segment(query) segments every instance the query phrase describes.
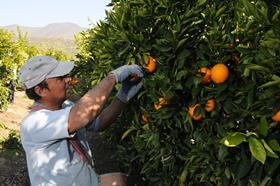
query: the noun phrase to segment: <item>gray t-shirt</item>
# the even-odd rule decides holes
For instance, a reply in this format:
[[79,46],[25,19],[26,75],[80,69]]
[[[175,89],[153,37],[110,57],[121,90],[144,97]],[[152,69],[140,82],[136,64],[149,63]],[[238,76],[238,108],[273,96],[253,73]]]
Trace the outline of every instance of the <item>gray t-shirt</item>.
[[62,109],[54,111],[43,109],[30,112],[23,120],[21,124],[20,131],[21,141],[26,154],[28,170],[31,184],[35,186],[80,186],[98,186],[98,177],[92,166],[82,161],[69,143],[67,139],[72,138],[75,134],[84,146],[84,148],[88,156],[92,157],[88,144],[85,138],[85,128],[81,129],[74,134],[70,135],[68,132],[68,118],[71,107],[69,105]]

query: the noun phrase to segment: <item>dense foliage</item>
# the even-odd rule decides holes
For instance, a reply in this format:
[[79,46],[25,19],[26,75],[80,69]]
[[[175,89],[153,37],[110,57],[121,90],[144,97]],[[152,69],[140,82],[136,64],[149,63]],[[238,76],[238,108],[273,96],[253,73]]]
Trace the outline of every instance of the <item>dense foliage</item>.
[[[112,69],[124,64],[134,63],[144,66],[147,56],[152,56],[157,60],[158,68],[156,73],[144,78],[144,88],[128,107],[116,123],[107,134],[111,140],[120,142],[120,158],[125,170],[141,172],[151,185],[192,185],[204,183],[208,185],[280,185],[279,168],[280,163],[279,158],[280,146],[279,123],[275,122],[270,118],[280,109],[280,5],[278,1],[248,0],[224,0],[220,1],[210,0],[112,0],[111,6],[112,10],[107,12],[106,20],[99,22],[97,26],[84,32],[79,44],[78,64],[77,73],[81,80],[80,89],[81,93],[94,85]],[[227,65],[229,72],[229,76],[226,82],[218,84],[212,82],[207,85],[201,84],[201,76],[197,71],[202,67],[211,67],[219,63]],[[188,114],[188,107],[199,102],[199,108],[194,112],[203,116],[202,120],[194,121]],[[209,113],[203,109],[208,99],[215,99],[215,109]],[[165,100],[159,107],[155,107],[161,98]]]
[[23,57],[20,52],[19,48],[20,42],[14,42],[12,39],[13,35],[10,33],[2,29],[0,29],[0,80],[1,78],[0,85],[0,110],[6,107],[8,102],[7,98],[9,89],[8,91],[7,84],[8,84],[10,80],[14,79],[16,74],[16,70],[22,57]]

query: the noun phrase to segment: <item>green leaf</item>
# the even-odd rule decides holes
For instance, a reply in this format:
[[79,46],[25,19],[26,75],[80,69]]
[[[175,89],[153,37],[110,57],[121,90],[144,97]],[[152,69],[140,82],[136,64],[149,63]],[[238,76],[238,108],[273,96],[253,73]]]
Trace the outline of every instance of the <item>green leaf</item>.
[[132,131],[136,130],[136,128],[134,127],[132,127],[130,128],[124,132],[121,138],[121,140],[122,140],[128,136]]
[[263,164],[265,163],[266,157],[266,153],[265,149],[262,144],[261,141],[251,136],[249,136],[248,143],[249,141],[249,146],[252,156]]
[[220,145],[219,148],[218,155],[218,159],[219,161],[223,161],[228,154],[229,154],[228,149],[228,148],[223,145]]
[[260,120],[260,122],[257,129],[258,129],[258,133],[264,137],[266,137],[268,133],[269,128],[268,123],[265,117],[262,117]]
[[177,49],[179,49],[181,47],[187,42],[188,38],[183,38],[185,39],[180,40],[177,45],[176,48]]
[[278,141],[275,139],[271,139],[273,140],[269,140],[268,143],[271,148],[275,151],[276,151],[280,152],[280,147]]
[[225,8],[224,6],[220,8],[216,13],[215,17],[219,17],[221,13],[222,14],[224,12]]
[[231,172],[229,168],[230,167],[226,167],[224,172],[225,172],[226,177],[229,179],[231,176]]
[[249,159],[245,156],[244,155],[238,165],[237,178],[238,179],[240,179],[247,175],[249,172],[251,167],[251,163]]
[[277,81],[270,81],[259,86],[258,89],[260,89],[273,86],[278,85],[280,85],[280,80],[275,80]]
[[263,145],[267,151],[267,155],[274,158],[279,158],[279,157],[270,147],[262,138],[261,143],[262,141]]
[[270,72],[270,69],[266,67],[264,67],[260,65],[252,64],[250,64],[246,67],[252,70],[261,71],[266,72]]
[[271,176],[277,172],[278,174],[279,169],[278,171],[279,164],[280,166],[280,161],[277,159],[273,159],[273,160],[270,165],[268,169],[267,174]]
[[252,71],[248,68],[245,68],[243,74],[246,78],[247,77],[250,75],[250,71]]
[[176,76],[176,81],[183,79],[181,78],[184,77],[188,74],[188,71],[186,70],[182,70],[178,72]]
[[126,47],[118,53],[118,57],[121,57],[124,53],[125,55],[125,51],[126,53],[130,47],[131,46],[128,46]]
[[271,179],[270,177],[266,176],[259,185],[260,186],[266,186],[267,184]]
[[271,79],[275,81],[278,80],[280,80],[280,77],[276,75],[272,75]]
[[186,165],[183,170],[179,178],[179,184],[180,186],[184,186],[186,183],[185,184],[187,176],[189,168],[189,167],[190,166]]
[[254,88],[252,89],[248,92],[248,94],[246,98],[246,109],[249,109],[252,105],[254,101],[254,97],[255,91],[254,92],[255,89]]
[[184,65],[187,57],[188,57],[192,54],[191,53],[188,49],[186,49],[182,50],[178,55],[177,58],[178,62],[177,69],[181,69]]
[[222,139],[221,142],[222,143],[227,146],[230,147],[234,147],[240,144],[245,141],[246,141],[246,135],[242,133],[238,132],[234,132],[236,133],[232,133]]
[[167,52],[173,49],[171,48],[173,47],[171,47],[167,45],[166,46],[158,45],[154,44],[153,47],[157,50],[161,52]]
[[207,0],[198,0],[198,6],[202,6],[206,1]]

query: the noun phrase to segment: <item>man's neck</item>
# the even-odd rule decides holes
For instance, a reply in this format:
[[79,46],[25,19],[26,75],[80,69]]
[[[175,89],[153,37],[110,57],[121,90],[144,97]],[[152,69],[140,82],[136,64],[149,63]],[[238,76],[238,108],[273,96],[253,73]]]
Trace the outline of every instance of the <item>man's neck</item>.
[[61,109],[61,104],[55,104],[41,100],[40,100],[36,102],[36,105],[40,106],[45,109],[50,110],[52,111]]

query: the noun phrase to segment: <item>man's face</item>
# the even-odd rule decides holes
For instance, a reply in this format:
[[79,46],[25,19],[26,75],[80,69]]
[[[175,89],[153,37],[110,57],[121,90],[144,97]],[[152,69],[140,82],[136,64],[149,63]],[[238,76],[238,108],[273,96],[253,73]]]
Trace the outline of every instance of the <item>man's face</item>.
[[67,76],[62,76],[60,77],[48,78],[48,79],[44,81],[47,83],[48,87],[47,93],[46,95],[48,100],[53,102],[60,103],[60,104],[64,102],[67,98],[67,91],[69,87],[69,82],[71,79],[71,77]]

